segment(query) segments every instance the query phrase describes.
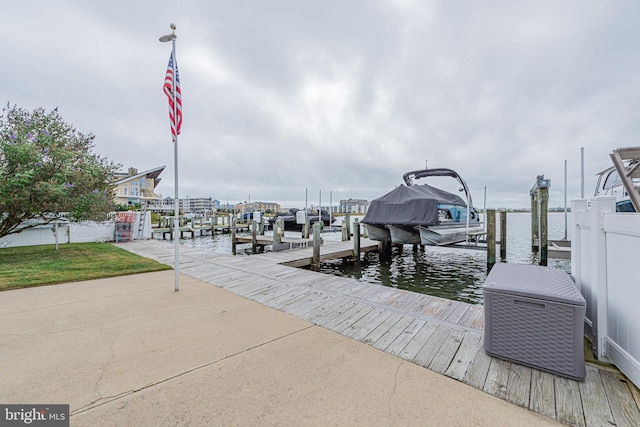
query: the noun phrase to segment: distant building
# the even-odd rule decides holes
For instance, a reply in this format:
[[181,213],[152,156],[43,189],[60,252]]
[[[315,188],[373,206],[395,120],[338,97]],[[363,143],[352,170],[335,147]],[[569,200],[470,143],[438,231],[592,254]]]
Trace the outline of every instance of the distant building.
[[351,199],[346,200],[340,200],[339,213],[366,213],[368,209],[369,203],[366,199]]
[[250,212],[259,211],[264,212],[268,211],[275,212],[280,212],[280,205],[276,203],[268,202],[243,202],[235,205],[236,212]]
[[[199,215],[210,214],[214,212],[216,208],[211,197],[205,198],[196,198],[187,197],[183,198],[180,198],[179,210],[184,214],[194,214]],[[167,211],[171,211],[175,210],[175,205],[174,198],[167,197],[162,200],[161,209]]]
[[141,205],[145,203],[153,205],[161,203],[162,197],[154,193],[155,189],[160,181],[159,177],[166,166],[162,166],[139,173],[136,168],[129,168],[127,172],[118,172],[114,175],[116,188],[115,191],[115,203],[119,205],[130,206]]

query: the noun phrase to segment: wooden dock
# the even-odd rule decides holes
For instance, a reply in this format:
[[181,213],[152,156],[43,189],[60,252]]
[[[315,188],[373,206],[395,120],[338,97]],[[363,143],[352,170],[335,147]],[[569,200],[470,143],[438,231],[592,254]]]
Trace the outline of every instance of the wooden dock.
[[[615,369],[607,365],[587,362],[587,380],[579,382],[488,356],[483,349],[484,307],[431,296],[290,267],[302,263],[311,256],[311,248],[240,257],[181,247],[180,252],[180,270],[185,274],[308,321],[459,381],[500,398],[571,426],[640,426],[640,391]],[[148,240],[121,244],[122,248],[172,266],[174,259],[173,247],[165,242]],[[322,257],[329,257],[330,251],[348,253],[353,242],[346,241],[322,246]]]

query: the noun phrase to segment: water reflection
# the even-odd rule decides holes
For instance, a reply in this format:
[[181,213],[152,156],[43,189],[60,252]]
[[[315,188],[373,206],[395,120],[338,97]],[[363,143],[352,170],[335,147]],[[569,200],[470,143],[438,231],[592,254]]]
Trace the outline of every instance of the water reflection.
[[473,250],[440,248],[427,248],[423,250],[414,251],[410,245],[406,245],[403,249],[395,248],[393,257],[389,260],[380,261],[377,253],[367,253],[363,258],[359,267],[354,261],[346,260],[336,260],[323,263],[321,267],[322,272],[411,291],[474,304],[482,304],[482,292],[481,288],[486,278],[486,253]]

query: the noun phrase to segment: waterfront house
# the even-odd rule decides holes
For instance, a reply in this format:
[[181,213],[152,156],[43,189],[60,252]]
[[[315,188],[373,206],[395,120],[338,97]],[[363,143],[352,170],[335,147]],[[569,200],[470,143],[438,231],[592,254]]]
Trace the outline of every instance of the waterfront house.
[[155,189],[160,181],[159,175],[164,171],[166,166],[161,166],[146,171],[140,172],[135,168],[130,167],[127,172],[117,172],[115,175],[116,182],[115,197],[115,203],[119,205],[132,206],[147,204],[156,204],[162,200],[162,196],[156,194]]

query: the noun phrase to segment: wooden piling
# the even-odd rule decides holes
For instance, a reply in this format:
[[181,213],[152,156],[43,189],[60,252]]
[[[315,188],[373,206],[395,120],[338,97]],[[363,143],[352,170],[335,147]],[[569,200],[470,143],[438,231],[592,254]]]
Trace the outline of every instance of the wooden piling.
[[505,261],[507,257],[507,214],[506,210],[501,210],[500,213],[500,259]]
[[392,245],[391,241],[382,241],[380,247],[380,253],[379,257],[381,261],[390,261],[392,256]]
[[534,185],[530,191],[531,197],[531,204],[532,214],[531,218],[532,238],[532,251],[538,252],[538,259],[540,265],[546,266],[548,261],[548,229],[547,224],[548,202],[550,183],[550,179],[544,179],[544,175],[539,175]]
[[313,250],[312,265],[312,269],[316,270],[320,270],[320,231],[321,223],[319,221],[313,224]]
[[232,254],[236,256],[236,219],[233,215],[230,219],[231,243],[232,241]]
[[487,229],[487,268],[489,272],[493,266],[496,262],[496,232],[495,209],[487,209],[486,213]]
[[342,233],[342,241],[348,241],[348,230],[346,224],[346,220],[343,220],[342,223],[341,231]]
[[303,233],[302,238],[308,239],[310,234],[311,227],[310,223],[310,219],[307,215],[305,218],[305,223],[303,226]]
[[360,225],[358,220],[357,217],[354,221],[354,246],[353,255],[358,266],[360,265]]
[[539,256],[539,265],[546,266],[548,265],[548,223],[547,219],[548,207],[548,194],[549,190],[548,187],[543,187],[538,189],[539,195],[540,209],[539,207],[540,223]]
[[347,212],[345,217],[347,233],[347,240],[349,240],[351,236],[351,226],[350,213]]
[[283,225],[282,220],[276,220],[274,224],[273,233],[273,245],[277,245],[281,244],[282,233],[283,234],[284,233],[284,229]]
[[532,251],[538,251],[538,234],[539,236],[538,227],[539,223],[538,222],[538,210],[537,191],[532,191],[531,194],[531,245]]
[[252,223],[252,253],[256,254],[257,250],[257,221],[253,220]]
[[265,236],[265,221],[264,217],[261,216],[259,226],[259,234],[263,236],[264,234]]

